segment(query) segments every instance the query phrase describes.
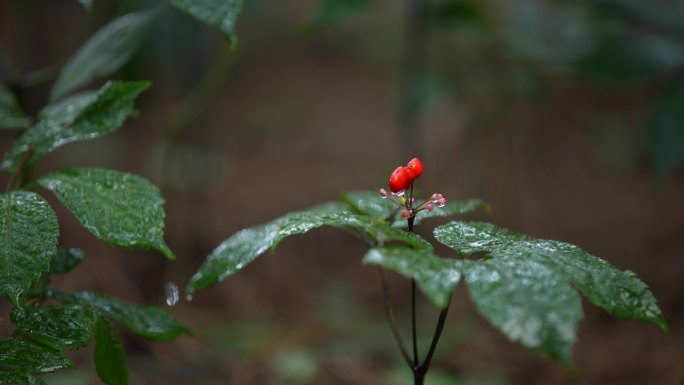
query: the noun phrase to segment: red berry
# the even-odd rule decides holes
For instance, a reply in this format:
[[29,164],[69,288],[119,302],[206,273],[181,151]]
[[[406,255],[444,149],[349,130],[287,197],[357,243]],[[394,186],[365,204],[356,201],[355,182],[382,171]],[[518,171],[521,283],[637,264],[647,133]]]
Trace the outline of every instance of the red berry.
[[416,179],[422,175],[423,171],[423,166],[421,161],[417,158],[413,158],[413,159],[409,161],[406,167],[409,177],[412,181]]
[[392,173],[389,180],[389,184],[390,190],[394,193],[399,192],[408,188],[411,182],[409,175],[406,168],[402,166],[398,166]]

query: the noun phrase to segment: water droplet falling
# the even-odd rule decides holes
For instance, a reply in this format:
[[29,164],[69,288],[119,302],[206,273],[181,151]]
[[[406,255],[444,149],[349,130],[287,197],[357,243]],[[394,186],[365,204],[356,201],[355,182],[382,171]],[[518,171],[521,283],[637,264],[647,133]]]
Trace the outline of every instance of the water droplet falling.
[[188,301],[188,302],[192,301],[193,297],[193,295],[189,293],[186,296],[186,301]]
[[174,283],[170,282],[165,285],[166,302],[168,306],[173,306],[178,302],[179,298],[179,290],[178,286]]

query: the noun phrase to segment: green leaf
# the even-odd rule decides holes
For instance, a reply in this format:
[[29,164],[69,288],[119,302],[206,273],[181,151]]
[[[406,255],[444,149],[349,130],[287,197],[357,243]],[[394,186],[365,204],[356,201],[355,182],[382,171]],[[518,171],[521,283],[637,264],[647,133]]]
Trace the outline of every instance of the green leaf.
[[[435,206],[433,210],[431,211],[424,210],[417,213],[414,222],[414,226],[426,219],[438,217],[444,217],[467,213],[479,209],[484,209],[487,213],[491,212],[491,207],[485,202],[479,199],[471,199],[463,201],[448,201],[444,207]],[[396,221],[403,226],[406,226],[406,220]]]
[[582,318],[581,299],[575,290],[557,273],[525,254],[511,256],[499,256],[479,261],[463,260],[464,274],[470,295],[480,313],[499,329],[511,340],[533,349],[537,349],[571,367],[572,346],[576,339],[577,324]]
[[420,236],[392,227],[385,222],[369,216],[353,214],[343,207],[335,205],[336,211],[331,211],[328,205],[324,211],[319,207],[306,211],[290,213],[265,224],[240,231],[223,242],[210,254],[186,287],[186,291],[190,294],[196,290],[212,286],[221,281],[227,276],[241,269],[256,258],[268,250],[273,249],[285,238],[297,234],[302,234],[325,225],[343,228],[352,229],[366,241],[372,245],[377,245],[385,242],[398,241],[404,242],[417,249],[432,250],[432,246]]
[[21,109],[14,94],[4,84],[0,82],[0,129],[21,129],[29,127],[31,123],[30,119],[25,114]]
[[316,8],[310,19],[306,24],[305,29],[311,31],[320,29],[329,25],[340,21],[346,18],[360,13],[369,7],[375,0],[318,0]]
[[[387,199],[383,199],[377,192],[350,192],[342,195],[341,199],[344,203],[348,204],[353,212],[392,221],[394,226],[401,227],[407,227],[407,220],[398,215],[399,211],[397,206]],[[446,205],[441,208],[436,206],[431,212],[426,210],[420,211],[415,218],[414,225],[419,223],[428,218],[441,217],[467,213],[482,207],[487,213],[491,211],[490,206],[482,200],[476,199],[462,201],[448,201]]]
[[46,385],[43,381],[26,373],[18,371],[0,371],[0,384],[7,385]]
[[127,63],[138,49],[147,29],[157,12],[140,12],[127,14],[108,23],[88,39],[85,43],[67,63],[62,70],[50,94],[50,100],[54,101],[83,85],[96,78],[110,75]]
[[57,253],[52,256],[50,267],[50,274],[65,274],[69,272],[73,269],[85,259],[85,251],[81,249],[71,248],[58,248]]
[[652,111],[647,128],[646,135],[647,141],[653,162],[657,171],[662,174],[684,166],[684,80],[681,80],[661,95],[659,97]]
[[91,331],[95,322],[95,314],[89,305],[71,304],[48,305],[41,307],[34,307],[30,306],[25,308],[15,307],[10,315],[12,321],[21,331],[30,336],[36,341],[57,350],[84,348],[89,344]]
[[170,4],[200,21],[206,24],[219,28],[229,39],[233,47],[237,47],[237,40],[235,33],[237,18],[242,7],[242,0],[165,0]]
[[62,356],[59,352],[39,344],[24,340],[12,339],[0,340],[0,365],[12,368],[23,372],[34,373],[45,373],[73,366],[72,362],[66,358]]
[[99,378],[107,385],[124,385],[128,384],[128,376],[126,359],[126,355],[117,332],[109,323],[106,319],[98,316],[94,331],[95,346],[94,353],[94,359],[97,373]]
[[32,148],[32,154],[26,162],[29,166],[44,155],[65,144],[75,141],[91,139],[110,133],[121,126],[126,117],[130,115],[133,110],[133,102],[140,92],[149,86],[149,82],[108,82],[96,93],[91,93],[75,96],[45,108],[37,124],[25,131],[22,135],[9,149],[2,162],[2,169],[10,173],[14,173],[27,152]]
[[350,206],[353,212],[378,218],[389,220],[396,216],[398,212],[398,207],[388,200],[381,197],[378,192],[364,191],[362,192],[350,192],[342,194],[341,199],[342,201]]
[[468,222],[452,222],[435,229],[434,234],[437,240],[465,255],[482,251],[490,253],[493,258],[522,256],[549,268],[571,283],[593,303],[609,312],[625,318],[642,320],[656,324],[663,330],[667,328],[661,312],[653,295],[646,284],[639,280],[633,272],[619,270],[604,260],[590,254],[576,246],[558,241],[534,239],[500,228],[488,223]]
[[56,216],[47,203],[37,194],[24,191],[14,191],[0,195],[0,295],[7,296],[17,307],[19,295],[30,288],[40,277],[42,273],[48,271],[50,258],[56,251],[58,236],[58,225]]
[[98,169],[71,169],[53,173],[38,180],[40,185],[55,193],[58,199],[73,213],[83,226],[100,239],[110,244],[129,248],[136,247],[156,249],[170,259],[176,258],[163,240],[164,218],[165,214],[162,206],[164,201],[156,187],[144,178],[137,176],[112,170]]
[[454,290],[461,278],[460,267],[462,261],[439,258],[430,250],[417,250],[405,248],[375,248],[368,251],[363,259],[363,263],[382,266],[395,271],[409,278],[415,279],[420,289],[435,306],[441,309],[448,305]]
[[185,327],[164,309],[156,307],[143,307],[127,303],[99,293],[87,292],[83,292],[75,295],[63,298],[65,300],[84,302],[92,305],[104,316],[118,322],[134,333],[148,339],[166,341],[171,340],[183,334],[189,334],[189,330]]

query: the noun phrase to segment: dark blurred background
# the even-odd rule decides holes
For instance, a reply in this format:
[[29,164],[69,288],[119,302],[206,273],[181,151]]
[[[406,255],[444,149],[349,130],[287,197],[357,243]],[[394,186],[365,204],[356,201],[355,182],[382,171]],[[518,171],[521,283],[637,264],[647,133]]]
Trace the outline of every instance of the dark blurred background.
[[[622,269],[632,269],[652,288],[671,330],[667,336],[652,325],[618,319],[585,302],[585,320],[580,324],[574,358],[578,373],[511,343],[477,314],[460,285],[427,384],[684,384],[684,170],[684,5],[681,1],[593,0],[430,1],[419,19],[404,0],[246,1],[238,23],[239,50],[231,50],[224,35],[175,10],[163,9],[134,58],[112,78],[154,82],[135,104],[140,112],[115,133],[92,141],[71,144],[53,152],[33,171],[37,175],[60,167],[107,167],[141,174],[159,186],[167,202],[166,239],[179,258],[171,263],[155,252],[111,248],[93,237],[47,193],[61,220],[60,245],[85,247],[89,256],[82,266],[55,284],[65,290],[103,290],[139,304],[165,306],[164,286],[169,282],[184,286],[210,251],[235,231],[339,196],[342,191],[384,188],[391,170],[418,155],[427,170],[419,182],[423,192],[439,191],[452,200],[480,197],[492,204],[493,214],[476,213],[463,218],[483,220],[534,236],[572,242]],[[385,321],[378,270],[359,264],[365,249],[354,238],[333,229],[323,229],[285,241],[273,255],[265,255],[241,272],[169,309],[195,333],[169,343],[148,343],[124,332],[132,384],[410,384],[410,378]],[[90,14],[75,0],[0,0],[0,55],[3,80],[63,63],[94,31],[117,16],[156,2],[96,0]],[[44,378],[50,384],[98,384],[88,350],[73,353],[79,369]],[[50,81],[22,91],[19,102],[33,115],[48,101]],[[399,316],[407,333],[407,280],[392,275]],[[423,300],[419,320],[423,346],[427,345],[438,314]],[[15,136],[11,131],[0,131],[0,150],[5,151]],[[428,237],[436,219],[418,230]]]

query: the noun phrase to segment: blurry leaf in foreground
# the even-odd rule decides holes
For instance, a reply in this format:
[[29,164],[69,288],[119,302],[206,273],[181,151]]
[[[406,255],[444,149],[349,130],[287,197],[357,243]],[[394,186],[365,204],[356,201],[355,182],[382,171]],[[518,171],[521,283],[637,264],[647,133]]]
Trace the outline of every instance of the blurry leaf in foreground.
[[164,0],[182,11],[192,16],[203,23],[219,28],[229,39],[233,48],[237,47],[236,28],[237,19],[242,7],[242,0]]
[[106,84],[96,93],[90,93],[72,96],[60,102],[52,104],[44,108],[41,112],[39,121],[33,126],[25,131],[13,144],[2,159],[2,169],[10,173],[15,172],[28,150],[34,150],[26,162],[27,167],[35,162],[44,155],[70,142],[95,138],[109,133],[120,127],[126,118],[132,113],[134,100],[145,89],[149,86],[149,82],[119,82],[113,81]]
[[0,129],[20,129],[29,127],[31,123],[30,119],[25,114],[21,109],[18,104],[15,96],[10,89],[0,82]]
[[656,102],[651,114],[646,133],[647,141],[656,171],[661,174],[671,171],[684,165],[684,78],[679,82],[662,94]]
[[308,32],[315,31],[359,13],[368,8],[375,0],[318,0],[314,13],[304,26],[304,30]]
[[110,75],[126,64],[138,49],[151,20],[154,18],[155,12],[148,12],[130,13],[114,20],[103,27],[91,37],[86,42],[66,64],[62,70],[51,92],[50,100],[54,101],[82,85],[98,77],[104,77]]

